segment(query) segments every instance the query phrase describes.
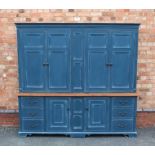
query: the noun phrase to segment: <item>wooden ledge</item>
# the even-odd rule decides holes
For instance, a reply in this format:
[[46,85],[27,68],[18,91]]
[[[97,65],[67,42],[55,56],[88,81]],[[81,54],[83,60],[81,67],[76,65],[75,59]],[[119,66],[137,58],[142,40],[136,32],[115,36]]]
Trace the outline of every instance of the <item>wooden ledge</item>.
[[133,93],[18,93],[18,96],[44,96],[59,97],[93,97],[98,96],[96,97],[109,96],[139,96],[139,93],[137,92]]

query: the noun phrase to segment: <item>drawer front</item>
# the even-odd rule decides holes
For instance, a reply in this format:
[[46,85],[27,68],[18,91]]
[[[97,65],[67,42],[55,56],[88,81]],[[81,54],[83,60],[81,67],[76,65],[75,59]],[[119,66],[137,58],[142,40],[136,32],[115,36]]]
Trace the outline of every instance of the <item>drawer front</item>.
[[129,132],[133,131],[133,120],[114,120],[113,119],[112,124],[111,128],[112,126],[112,131],[115,132]]
[[22,122],[22,131],[30,131],[39,132],[44,131],[44,121],[42,120],[33,120],[23,119]]
[[115,118],[132,118],[134,115],[134,109],[132,108],[113,108],[112,111],[112,117]]
[[34,118],[38,119],[41,118],[39,119],[43,119],[44,115],[44,113],[43,109],[38,109],[32,108],[34,109],[30,109],[26,108],[28,109],[23,109],[22,112],[22,117],[25,118],[30,118],[34,119],[32,118],[36,119]]
[[21,105],[22,109],[25,108],[39,108],[43,109],[44,98],[42,97],[22,97],[21,100]]
[[134,107],[134,106],[136,102],[136,97],[112,97],[112,107]]

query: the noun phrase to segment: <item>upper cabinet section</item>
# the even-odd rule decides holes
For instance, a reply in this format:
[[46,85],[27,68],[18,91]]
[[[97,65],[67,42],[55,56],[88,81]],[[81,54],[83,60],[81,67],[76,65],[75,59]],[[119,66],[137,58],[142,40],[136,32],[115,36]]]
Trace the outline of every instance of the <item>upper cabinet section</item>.
[[137,55],[138,43],[138,24],[52,24],[46,23],[38,24],[19,23],[17,26],[18,52],[19,64],[19,75],[20,91],[23,92],[135,92],[136,90]]

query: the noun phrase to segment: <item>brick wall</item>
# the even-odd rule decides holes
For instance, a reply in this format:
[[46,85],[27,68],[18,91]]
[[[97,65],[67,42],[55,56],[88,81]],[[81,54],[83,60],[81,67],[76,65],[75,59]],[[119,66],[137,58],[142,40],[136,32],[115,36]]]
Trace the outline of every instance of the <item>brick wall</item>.
[[155,10],[101,10],[75,10],[71,9],[67,10],[25,10],[21,9],[19,10],[0,10],[0,111],[10,110],[15,111],[18,109],[17,95],[18,89],[18,75],[17,54],[16,37],[16,33],[15,22],[75,22],[91,22],[126,23],[140,23],[139,43],[138,76],[137,86],[140,93],[140,97],[138,105],[138,109],[143,110],[150,110],[155,109]]

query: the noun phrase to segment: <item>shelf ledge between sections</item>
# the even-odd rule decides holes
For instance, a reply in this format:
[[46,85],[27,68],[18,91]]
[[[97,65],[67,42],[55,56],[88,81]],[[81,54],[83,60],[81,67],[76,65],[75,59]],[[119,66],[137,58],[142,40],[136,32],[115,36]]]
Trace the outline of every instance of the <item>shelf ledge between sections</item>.
[[121,96],[119,97],[128,96],[136,96],[138,97],[140,95],[139,92],[129,93],[41,93],[37,92],[39,93],[18,93],[18,96],[47,96],[51,97],[49,96],[54,97],[93,97],[97,96],[95,97],[111,96]]

